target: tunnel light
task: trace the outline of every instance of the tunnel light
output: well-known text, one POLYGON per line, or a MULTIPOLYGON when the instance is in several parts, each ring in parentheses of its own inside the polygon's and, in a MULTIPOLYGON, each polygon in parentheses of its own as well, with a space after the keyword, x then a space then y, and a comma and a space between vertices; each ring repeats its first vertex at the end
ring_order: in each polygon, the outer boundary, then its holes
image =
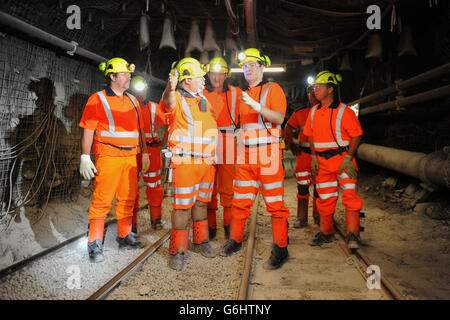
POLYGON ((145 88, 145 83, 141 82, 137 82, 134 86, 134 89, 137 91, 142 92, 145 88))
POLYGON ((314 83, 314 78, 311 76, 310 75, 307 79, 307 83, 310 85, 314 83))
MULTIPOLYGON (((281 72, 286 72, 286 67, 284 66, 273 66, 269 67, 265 67, 264 69, 264 73, 281 72)), ((241 68, 231 68, 231 73, 243 73, 243 69, 241 68)))

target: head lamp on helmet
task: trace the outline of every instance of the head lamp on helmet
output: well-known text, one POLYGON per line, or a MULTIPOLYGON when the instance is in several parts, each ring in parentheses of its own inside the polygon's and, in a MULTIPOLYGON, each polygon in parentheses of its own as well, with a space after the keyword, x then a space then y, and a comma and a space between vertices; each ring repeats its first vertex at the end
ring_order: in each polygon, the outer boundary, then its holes
POLYGON ((258 49, 254 48, 249 48, 239 54, 238 57, 240 61, 238 66, 242 67, 244 63, 252 61, 256 61, 268 67, 269 66, 271 65, 271 61, 269 57, 266 55, 261 55, 260 51, 258 49))
POLYGON ((215 57, 217 58, 214 58, 209 62, 207 70, 208 72, 217 73, 223 73, 227 74, 227 78, 228 76, 229 78, 231 71, 228 67, 228 66, 226 62, 223 58, 219 57, 215 57))
POLYGON ((133 73, 135 70, 135 66, 134 64, 130 64, 125 60, 121 58, 112 58, 107 62, 103 62, 99 64, 99 70, 103 72, 104 72, 105 76, 108 76, 108 74, 113 73, 122 73, 120 72, 133 73))

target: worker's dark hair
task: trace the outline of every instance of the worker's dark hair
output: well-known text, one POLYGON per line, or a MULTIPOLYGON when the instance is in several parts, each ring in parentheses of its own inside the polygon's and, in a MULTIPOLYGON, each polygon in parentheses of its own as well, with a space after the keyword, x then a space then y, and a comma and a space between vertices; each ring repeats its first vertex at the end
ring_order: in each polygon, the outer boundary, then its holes
POLYGON ((332 87, 333 89, 333 101, 338 101, 338 102, 340 101, 339 90, 337 85, 333 84, 330 84, 329 82, 328 87, 332 87))

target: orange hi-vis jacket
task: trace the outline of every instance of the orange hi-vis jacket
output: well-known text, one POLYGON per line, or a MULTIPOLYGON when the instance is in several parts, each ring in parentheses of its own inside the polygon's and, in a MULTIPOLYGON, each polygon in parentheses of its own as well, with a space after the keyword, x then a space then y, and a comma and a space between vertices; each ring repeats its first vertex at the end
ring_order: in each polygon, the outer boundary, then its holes
POLYGON ((303 129, 304 131, 306 121, 311 110, 311 108, 306 107, 297 110, 292 114, 287 123, 289 125, 293 128, 295 129, 299 129, 298 140, 299 143, 301 147, 310 147, 308 140, 308 137, 303 134, 303 129))
POLYGON ((159 140, 157 129, 160 126, 166 126, 167 124, 166 115, 159 104, 154 102, 149 101, 146 103, 141 103, 141 112, 143 117, 145 138, 147 143, 150 143, 159 140))
POLYGON ((313 137, 314 149, 319 152, 340 147, 348 147, 352 137, 360 136, 363 133, 358 119, 353 111, 342 102, 334 102, 327 108, 322 108, 320 103, 314 106, 311 110, 310 115, 307 120, 303 134, 307 136, 313 137))
MULTIPOLYGON (((312 183, 311 160, 311 156, 310 152, 304 151, 309 149, 304 149, 300 154, 296 156, 296 160, 295 173, 297 180, 298 185, 303 186, 308 186, 312 183)), ((298 138, 299 143, 302 148, 310 148, 308 137, 303 134, 303 129, 304 131, 306 121, 311 110, 312 109, 307 107, 295 111, 288 120, 287 124, 295 129, 299 129, 299 133, 298 138)), ((309 198, 309 194, 305 195, 301 195, 297 194, 297 198, 309 198)))
MULTIPOLYGON (((241 140, 244 147, 241 149, 239 163, 248 163, 249 159, 248 154, 257 152, 258 147, 267 147, 268 151, 274 147, 281 148, 280 142, 282 135, 281 125, 270 122, 263 118, 260 114, 244 103, 241 103, 240 108, 241 134, 241 140)), ((286 114, 287 105, 286 98, 282 89, 277 83, 264 81, 257 86, 250 88, 246 91, 249 96, 266 108, 286 114)))
POLYGON ((124 93, 123 97, 116 96, 110 87, 105 88, 107 89, 94 93, 88 100, 86 106, 79 124, 80 127, 96 131, 95 133, 93 151, 97 155, 120 156, 127 156, 134 155, 140 152, 139 143, 139 127, 143 128, 143 124, 139 106, 137 99, 130 94, 124 93))
POLYGON ((217 144, 217 138, 218 134, 216 118, 210 103, 206 99, 199 96, 193 96, 181 88, 175 92, 176 106, 171 112, 169 118, 169 126, 168 145, 174 156, 189 157, 199 159, 206 159, 213 161, 217 144), (201 110, 203 104, 204 110, 201 110))

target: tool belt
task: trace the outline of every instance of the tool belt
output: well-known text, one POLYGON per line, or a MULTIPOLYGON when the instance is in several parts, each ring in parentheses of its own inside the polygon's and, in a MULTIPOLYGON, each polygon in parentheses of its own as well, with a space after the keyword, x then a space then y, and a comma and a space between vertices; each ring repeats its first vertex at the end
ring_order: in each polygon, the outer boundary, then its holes
POLYGON ((134 146, 130 147, 132 146, 126 147, 118 146, 108 143, 103 142, 96 140, 98 142, 102 144, 111 146, 120 150, 132 150, 138 146, 134 146))
POLYGON ((329 159, 338 154, 342 155, 342 153, 347 151, 348 149, 348 147, 340 147, 336 149, 331 149, 324 151, 320 152, 316 151, 316 154, 320 156, 326 158, 324 159, 329 159))

